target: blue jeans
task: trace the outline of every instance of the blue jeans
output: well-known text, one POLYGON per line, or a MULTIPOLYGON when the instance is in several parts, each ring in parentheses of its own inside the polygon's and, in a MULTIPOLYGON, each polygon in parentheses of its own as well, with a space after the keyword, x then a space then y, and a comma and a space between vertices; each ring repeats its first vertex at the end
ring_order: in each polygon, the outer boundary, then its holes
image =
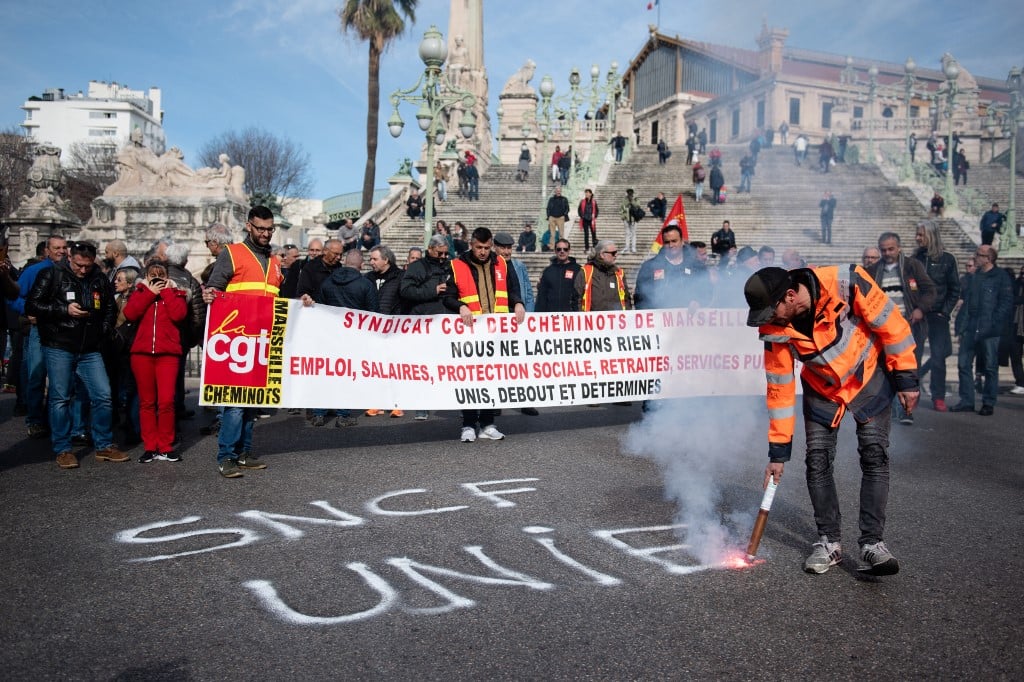
POLYGON ((959 399, 961 404, 974 407, 975 401, 975 387, 973 373, 976 354, 979 370, 984 376, 982 395, 982 405, 994 407, 998 391, 998 353, 999 337, 987 338, 975 341, 972 335, 964 335, 961 339, 958 356, 959 399))
POLYGON ((218 449, 217 460, 219 464, 229 459, 237 458, 242 452, 251 452, 254 425, 257 417, 258 409, 247 407, 225 407, 222 412, 220 429, 218 436, 218 449))
MULTIPOLYGON (((946 360, 952 353, 952 345, 949 322, 949 318, 937 313, 927 313, 928 327, 928 343, 930 350, 930 357, 927 363, 921 369, 921 375, 930 372, 930 388, 933 399, 945 399, 946 383, 946 360)), ((919 366, 920 358, 923 354, 923 348, 919 347, 919 366)))
POLYGON ((100 450, 110 447, 113 443, 111 422, 112 418, 111 393, 105 367, 100 352, 77 354, 57 348, 43 347, 47 373, 49 378, 49 411, 52 447, 57 454, 71 450, 71 437, 73 414, 73 402, 75 398, 74 383, 75 377, 84 384, 90 400, 91 430, 95 449, 100 450))
POLYGON ((751 190, 751 184, 752 174, 745 172, 741 173, 741 182, 737 193, 745 191, 749 193, 751 190))
MULTIPOLYGON (((856 429, 862 474, 860 494, 859 545, 872 544, 883 540, 889 484, 889 461, 887 453, 891 416, 889 408, 865 423, 857 422, 856 429)), ((825 535, 833 543, 841 540, 841 513, 833 475, 838 429, 818 424, 805 418, 806 447, 806 480, 814 512, 818 535, 825 535)))
POLYGON ((43 425, 46 421, 43 402, 46 381, 47 371, 37 326, 32 324, 29 335, 25 337, 21 375, 22 385, 25 386, 25 397, 27 410, 26 425, 43 425))
POLYGON ((479 177, 472 177, 469 179, 468 194, 468 200, 479 200, 479 177))

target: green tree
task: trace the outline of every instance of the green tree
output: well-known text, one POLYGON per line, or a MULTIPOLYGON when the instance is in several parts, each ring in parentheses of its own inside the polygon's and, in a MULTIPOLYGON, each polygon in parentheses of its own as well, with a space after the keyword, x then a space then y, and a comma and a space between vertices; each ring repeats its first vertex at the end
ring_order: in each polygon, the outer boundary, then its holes
POLYGON ((342 33, 353 33, 362 41, 366 41, 369 46, 368 75, 368 103, 366 136, 367 154, 360 211, 364 213, 371 208, 373 199, 379 120, 380 90, 380 60, 383 53, 392 41, 403 33, 406 27, 404 16, 414 24, 417 0, 346 0, 339 12, 342 33))

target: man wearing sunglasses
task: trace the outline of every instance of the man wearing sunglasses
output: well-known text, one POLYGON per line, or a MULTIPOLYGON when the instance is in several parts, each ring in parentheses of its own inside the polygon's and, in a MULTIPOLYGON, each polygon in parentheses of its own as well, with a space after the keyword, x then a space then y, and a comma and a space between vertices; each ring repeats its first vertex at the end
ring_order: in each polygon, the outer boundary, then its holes
POLYGON ((600 240, 595 247, 593 258, 588 261, 574 277, 574 288, 579 301, 578 311, 603 311, 632 309, 633 303, 626 279, 624 270, 617 265, 618 249, 615 242, 608 240, 600 240))
POLYGON ((116 321, 117 309, 109 280, 95 264, 97 253, 96 246, 88 242, 71 242, 68 260, 40 271, 26 301, 26 313, 36 317, 49 383, 49 412, 52 444, 59 468, 70 469, 79 467, 78 457, 72 451, 71 433, 72 405, 76 377, 82 381, 90 400, 90 417, 97 461, 124 462, 130 458, 114 445, 112 434, 112 406, 110 386, 100 349, 109 337, 116 321))
POLYGON ((555 255, 551 260, 551 264, 545 268, 538 284, 536 308, 536 312, 569 312, 578 310, 578 302, 574 284, 575 277, 582 267, 570 253, 571 248, 568 239, 559 239, 555 245, 555 255))

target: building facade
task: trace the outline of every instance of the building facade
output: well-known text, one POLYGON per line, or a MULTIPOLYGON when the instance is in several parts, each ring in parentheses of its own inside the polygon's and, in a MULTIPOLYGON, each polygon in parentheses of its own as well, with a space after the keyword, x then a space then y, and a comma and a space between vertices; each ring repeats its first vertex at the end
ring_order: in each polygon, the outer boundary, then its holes
POLYGON ((902 65, 786 47, 788 30, 764 26, 757 40, 757 51, 665 36, 652 27, 649 39, 623 75, 624 86, 634 108, 633 133, 638 144, 656 144, 660 138, 677 147, 685 142, 689 125, 705 131, 710 145, 745 143, 766 129, 777 131, 785 121, 790 145, 798 134, 805 134, 813 145, 830 135, 848 137, 850 144, 879 149, 885 144, 902 146, 912 131, 923 141, 934 131, 942 137, 953 131, 961 138, 970 159, 987 157, 990 140, 983 123, 990 103, 1008 103, 1010 94, 1004 81, 974 76, 957 64, 954 107, 949 108, 949 83, 943 70, 952 57, 945 55, 941 69, 918 68, 912 59, 902 65))
POLYGON ((70 95, 60 88, 46 89, 41 96, 32 96, 21 107, 25 112, 25 118, 21 125, 33 140, 40 143, 46 142, 61 148, 66 164, 73 143, 120 148, 128 141, 133 132, 137 130, 143 144, 159 156, 166 151, 166 139, 162 125, 161 90, 154 86, 145 91, 133 90, 114 82, 90 81, 87 92, 70 95))

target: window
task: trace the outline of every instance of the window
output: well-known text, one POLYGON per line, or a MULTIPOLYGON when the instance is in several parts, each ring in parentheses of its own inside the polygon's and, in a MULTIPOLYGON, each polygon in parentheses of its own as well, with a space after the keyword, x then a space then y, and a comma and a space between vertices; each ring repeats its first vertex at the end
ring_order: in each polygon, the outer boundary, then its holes
POLYGON ((29 109, 27 109, 25 119, 28 120, 32 120, 33 112, 33 110, 29 109))
POLYGON ((821 126, 824 129, 831 129, 831 116, 833 107, 833 103, 829 102, 822 103, 821 126))
POLYGON ((710 118, 709 121, 709 143, 713 144, 717 143, 717 118, 710 118))
POLYGON ((800 125, 800 98, 792 97, 789 101, 789 125, 800 125))
POLYGON ((758 100, 756 107, 756 127, 760 128, 764 128, 765 124, 765 100, 758 100))
POLYGON ((920 118, 920 107, 917 105, 911 105, 910 110, 910 114, 911 118, 920 118))
POLYGON ((731 135, 733 138, 738 137, 740 133, 740 111, 738 108, 732 110, 731 135))
POLYGON ((116 119, 117 115, 115 112, 89 111, 89 119, 116 119))
POLYGON ((658 141, 659 137, 659 122, 654 120, 651 124, 651 136, 650 143, 656 145, 658 141))
POLYGON ((892 108, 888 106, 885 106, 882 112, 882 118, 894 118, 894 112, 892 108))
POLYGON ((115 137, 117 132, 116 129, 99 129, 91 128, 88 133, 90 137, 115 137))
POLYGON ((861 106, 853 106, 853 118, 860 119, 864 117, 864 108, 861 106))

